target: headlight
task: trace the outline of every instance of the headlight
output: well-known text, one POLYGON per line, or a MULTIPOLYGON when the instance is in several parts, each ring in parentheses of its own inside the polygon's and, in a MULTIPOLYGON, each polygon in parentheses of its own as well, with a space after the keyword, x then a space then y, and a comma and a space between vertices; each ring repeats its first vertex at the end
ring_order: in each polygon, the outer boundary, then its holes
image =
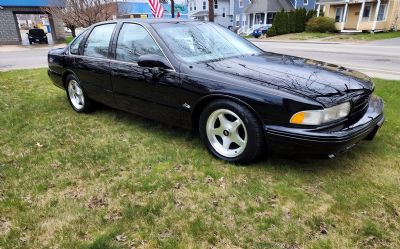
POLYGON ((351 106, 349 102, 346 102, 339 105, 324 109, 320 110, 316 110, 302 111, 298 112, 291 117, 290 123, 294 124, 311 125, 318 125, 326 123, 346 117, 350 111, 350 106, 351 106))

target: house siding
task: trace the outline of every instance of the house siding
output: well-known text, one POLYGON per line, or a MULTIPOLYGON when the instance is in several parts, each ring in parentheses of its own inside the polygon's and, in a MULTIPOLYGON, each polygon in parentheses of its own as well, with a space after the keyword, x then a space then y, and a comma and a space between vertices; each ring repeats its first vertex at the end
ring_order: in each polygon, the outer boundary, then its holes
MULTIPOLYGON (((226 27, 233 26, 234 24, 234 20, 233 9, 230 4, 233 4, 233 0, 218 0, 218 7, 216 10, 214 7, 214 22, 226 27), (225 16, 224 18, 224 14, 225 12, 225 16)), ((194 14, 200 11, 208 11, 209 7, 208 0, 190 0, 189 3, 189 17, 194 20, 193 14, 194 14), (203 2, 205 2, 206 7, 204 10, 203 7, 203 2), (196 5, 196 11, 194 8, 196 5)), ((204 20, 208 20, 208 16, 204 16, 204 20)))
MULTIPOLYGON (((241 8, 239 5, 239 0, 234 0, 234 17, 233 15, 234 23, 234 27, 241 27, 243 23, 244 19, 244 11, 250 3, 250 1, 248 0, 243 0, 243 5, 241 8), (236 26, 236 23, 237 17, 235 16, 239 16, 239 26, 236 26)), ((246 19, 247 23, 249 20, 246 19)))
POLYGON ((297 2, 296 4, 296 0, 290 0, 291 4, 297 8, 304 8, 308 10, 312 10, 315 9, 316 0, 308 0, 306 5, 304 2, 304 0, 297 0, 297 2))
MULTIPOLYGON (((346 21, 344 27, 345 30, 372 31, 374 23, 375 14, 377 6, 377 1, 366 1, 366 4, 371 4, 371 12, 370 16, 368 20, 362 20, 358 23, 362 2, 361 0, 357 2, 350 2, 348 6, 348 12, 346 21)), ((393 29, 400 29, 400 7, 399 2, 395 0, 391 0, 385 1, 382 0, 381 3, 387 3, 387 9, 386 18, 381 21, 376 21, 375 30, 382 30, 387 31, 393 29)), ((343 7, 346 5, 342 3, 337 4, 327 3, 325 7, 325 15, 330 17, 335 18, 336 10, 337 7, 343 7)), ((337 22, 335 25, 338 30, 341 30, 342 24, 341 22, 337 22)))

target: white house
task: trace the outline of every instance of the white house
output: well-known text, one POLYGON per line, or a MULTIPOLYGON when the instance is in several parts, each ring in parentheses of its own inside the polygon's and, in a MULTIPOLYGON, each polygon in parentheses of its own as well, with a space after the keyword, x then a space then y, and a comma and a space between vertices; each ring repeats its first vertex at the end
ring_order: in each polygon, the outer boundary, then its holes
MULTIPOLYGON (((233 26, 234 24, 233 15, 234 17, 234 0, 214 0, 214 22, 226 27, 233 26)), ((189 0, 189 18, 199 20, 208 20, 208 15, 209 7, 208 0, 189 0)))

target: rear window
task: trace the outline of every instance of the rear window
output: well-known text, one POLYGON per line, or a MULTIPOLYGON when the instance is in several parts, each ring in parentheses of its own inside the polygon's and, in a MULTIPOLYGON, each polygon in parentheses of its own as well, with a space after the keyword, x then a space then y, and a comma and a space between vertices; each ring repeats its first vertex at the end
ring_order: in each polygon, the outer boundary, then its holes
POLYGON ((29 34, 32 35, 45 35, 44 31, 41 29, 31 29, 30 31, 29 29, 29 34))

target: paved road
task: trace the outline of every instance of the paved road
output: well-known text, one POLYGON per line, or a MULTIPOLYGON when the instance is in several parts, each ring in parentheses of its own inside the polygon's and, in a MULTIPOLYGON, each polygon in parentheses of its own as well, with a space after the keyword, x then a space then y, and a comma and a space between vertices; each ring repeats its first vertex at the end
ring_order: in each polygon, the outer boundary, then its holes
POLYGON ((47 45, 41 44, 43 45, 21 46, 0 46, 0 71, 4 71, 14 69, 38 68, 39 67, 47 67, 47 52, 54 46, 47 45))
POLYGON ((275 42, 271 41, 253 42, 258 46, 264 50, 268 51, 297 56, 324 61, 340 65, 361 71, 372 77, 400 80, 400 40, 391 40, 386 42, 382 41, 378 42, 359 44, 318 43, 300 42, 275 42))
MULTIPOLYGON (((320 60, 345 66, 351 68, 359 70, 373 77, 400 80, 400 40, 385 41, 361 44, 347 44, 325 43, 293 42, 261 41, 253 41, 258 46, 267 51, 275 52, 320 60)), ((21 68, 47 67, 47 52, 53 46, 39 45, 32 46, 0 46, 0 71, 21 68)))

